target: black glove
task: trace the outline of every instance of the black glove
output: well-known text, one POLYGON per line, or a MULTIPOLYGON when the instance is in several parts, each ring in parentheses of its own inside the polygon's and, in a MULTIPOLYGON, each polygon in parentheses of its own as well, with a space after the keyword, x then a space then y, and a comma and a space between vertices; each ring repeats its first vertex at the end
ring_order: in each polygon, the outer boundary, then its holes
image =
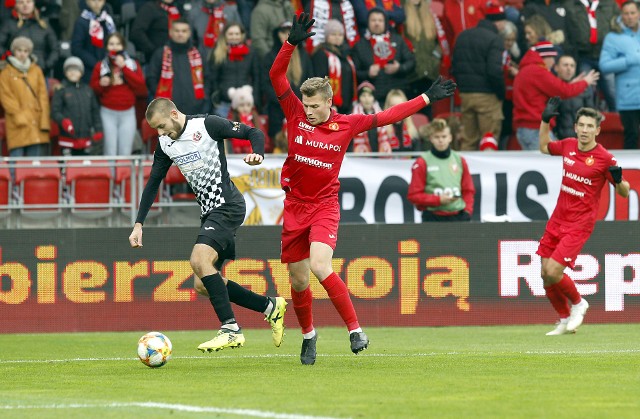
POLYGON ((316 34, 315 32, 306 32, 314 25, 315 19, 309 20, 309 13, 301 13, 299 17, 293 16, 292 26, 287 41, 294 46, 299 44, 299 43, 316 34))
POLYGON ((442 76, 439 76, 437 80, 433 83, 425 93, 429 99, 430 103, 433 103, 439 100, 452 96, 457 86, 451 79, 443 80, 442 76))
POLYGON ((549 99, 543 112, 541 118, 544 123, 549 123, 552 118, 559 115, 558 109, 561 101, 560 96, 556 96, 549 99))
POLYGON ((622 179, 622 168, 618 166, 610 166, 608 169, 615 183, 617 184, 621 183, 622 179))

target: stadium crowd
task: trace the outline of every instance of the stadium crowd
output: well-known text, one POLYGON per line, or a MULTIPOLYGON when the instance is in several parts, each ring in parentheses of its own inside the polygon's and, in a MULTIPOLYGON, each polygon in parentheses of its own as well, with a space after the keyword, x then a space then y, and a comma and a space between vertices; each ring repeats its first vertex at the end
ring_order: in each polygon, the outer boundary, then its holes
MULTIPOLYGON (((311 76, 328 76, 334 92, 334 107, 342 113, 372 113, 417 96, 440 75, 455 79, 459 89, 454 99, 420 111, 424 113, 387 127, 373 129, 353 140, 349 151, 370 152, 422 151, 430 148, 428 122, 436 117, 445 119, 451 132, 453 150, 537 149, 540 116, 549 97, 559 95, 563 100, 553 133, 557 139, 573 135, 573 115, 582 106, 596 107, 625 128, 618 145, 637 150, 640 121, 640 38, 637 2, 617 0, 442 0, 191 0, 4 0, 0 6, 0 138, 4 156, 83 155, 129 155, 152 150, 154 133, 142 118, 146 105, 155 97, 169 98, 187 114, 212 113, 259 128, 267 134, 266 152, 287 152, 282 110, 268 78, 268 71, 289 32, 293 14, 306 10, 315 20, 316 36, 296 48, 286 75, 298 96, 301 83, 311 76)), ((229 146, 234 153, 247 152, 248 142, 230 139, 229 146)))

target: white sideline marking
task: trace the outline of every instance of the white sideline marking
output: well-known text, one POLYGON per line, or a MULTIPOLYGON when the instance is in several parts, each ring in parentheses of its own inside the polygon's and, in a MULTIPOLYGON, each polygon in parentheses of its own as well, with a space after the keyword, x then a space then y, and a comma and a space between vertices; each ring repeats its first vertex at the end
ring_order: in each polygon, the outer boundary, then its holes
MULTIPOLYGON (((396 354, 370 353, 358 355, 358 358, 376 357, 385 358, 410 357, 430 357, 446 355, 457 356, 469 355, 474 356, 501 356, 521 354, 530 355, 578 355, 640 353, 640 349, 622 349, 618 350, 587 350, 583 351, 553 350, 509 352, 484 352, 480 351, 466 352, 453 351, 451 352, 438 352, 407 354, 396 354)), ((111 358, 82 358, 54 359, 50 360, 42 359, 0 360, 0 364, 29 363, 52 363, 75 362, 112 361, 136 361, 139 359, 134 357, 129 358, 117 357, 111 358)), ((298 357, 298 354, 263 354, 259 355, 245 355, 235 356, 227 355, 175 356, 171 359, 242 359, 287 358, 298 357)), ((354 354, 318 354, 318 357, 325 358, 335 358, 354 357, 354 354)))
POLYGON ((240 409, 209 407, 194 406, 179 404, 173 404, 150 402, 135 402, 131 403, 116 403, 94 404, 60 404, 38 405, 0 405, 0 409, 11 410, 42 409, 74 409, 97 408, 120 408, 135 407, 174 410, 185 412, 204 413, 218 413, 265 418, 286 419, 337 419, 337 418, 296 414, 281 413, 248 409, 240 409))

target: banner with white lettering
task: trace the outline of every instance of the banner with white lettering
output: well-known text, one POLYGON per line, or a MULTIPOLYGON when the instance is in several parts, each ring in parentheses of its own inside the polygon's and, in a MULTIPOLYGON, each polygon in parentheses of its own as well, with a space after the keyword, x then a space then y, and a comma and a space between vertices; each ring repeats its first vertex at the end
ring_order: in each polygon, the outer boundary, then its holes
MULTIPOLYGON (((562 157, 543 155, 537 152, 499 152, 491 153, 471 152, 462 154, 467 161, 476 189, 473 219, 477 221, 494 219, 499 216, 510 221, 548 220, 555 207, 562 179, 562 157)), ((341 223, 388 223, 395 224, 421 222, 420 214, 406 198, 414 157, 398 158, 377 158, 348 155, 345 159, 340 172, 341 223)), ((228 167, 232 178, 247 200, 247 224, 260 225, 271 225, 281 223, 283 192, 280 188, 279 182, 284 156, 268 156, 261 166, 248 166, 239 159, 230 158, 228 167)), ((629 200, 616 196, 612 186, 602 192, 598 219, 607 220, 639 220, 640 169, 640 153, 616 150, 615 154, 632 189, 629 200)))

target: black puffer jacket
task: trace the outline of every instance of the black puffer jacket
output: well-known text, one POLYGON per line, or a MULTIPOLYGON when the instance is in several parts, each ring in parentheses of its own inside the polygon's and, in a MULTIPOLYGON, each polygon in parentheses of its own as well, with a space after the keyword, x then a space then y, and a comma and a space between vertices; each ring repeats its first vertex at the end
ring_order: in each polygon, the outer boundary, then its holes
POLYGON ((60 127, 61 135, 71 138, 90 138, 94 132, 103 132, 100 114, 100 108, 93 90, 86 83, 72 83, 65 79, 54 93, 51 104, 51 117, 60 127), (74 134, 64 131, 62 125, 62 119, 70 119, 74 129, 74 134))
POLYGON ((592 88, 588 88, 577 96, 562 100, 558 109, 559 114, 556 118, 556 125, 554 131, 559 139, 562 139, 570 137, 575 137, 574 125, 576 112, 583 107, 595 107, 594 95, 592 88))
POLYGON ((224 62, 217 64, 215 62, 213 53, 209 62, 211 66, 211 91, 219 94, 220 101, 231 102, 228 96, 228 90, 232 87, 240 87, 244 85, 251 85, 253 89, 254 102, 258 109, 262 109, 262 92, 261 85, 263 80, 262 73, 262 64, 256 52, 251 48, 249 48, 249 53, 239 60, 232 61, 227 58, 224 62))
POLYGON ((4 54, 10 47, 12 40, 19 36, 23 36, 31 39, 34 45, 33 53, 37 58, 37 63, 43 70, 46 77, 49 72, 55 65, 59 57, 58 40, 56 34, 48 23, 46 23, 46 28, 43 28, 38 21, 32 18, 25 20, 20 28, 18 26, 18 19, 12 18, 2 23, 0 31, 0 56, 4 54))
POLYGON ((505 91, 502 64, 502 57, 504 49, 504 43, 495 25, 487 20, 481 20, 476 27, 462 32, 457 38, 453 54, 452 69, 460 93, 493 93, 500 99, 504 99, 505 91))

